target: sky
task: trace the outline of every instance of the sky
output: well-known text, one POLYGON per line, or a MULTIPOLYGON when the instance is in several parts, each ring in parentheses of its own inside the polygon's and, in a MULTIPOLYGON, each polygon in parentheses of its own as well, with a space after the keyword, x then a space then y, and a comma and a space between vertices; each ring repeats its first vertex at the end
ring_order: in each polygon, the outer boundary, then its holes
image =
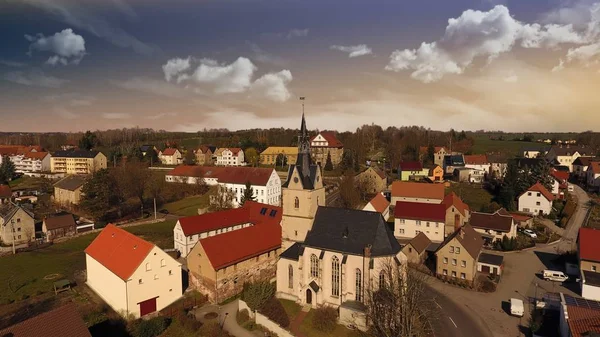
POLYGON ((502 130, 508 132, 544 132, 597 130, 600 124, 597 111, 600 106, 600 2, 584 0, 503 0, 402 1, 394 0, 168 0, 2 0, 0 4, 0 131, 44 132, 98 130, 131 127, 152 128, 158 130, 194 132, 212 128, 244 129, 255 128, 298 128, 302 109, 299 97, 304 97, 307 124, 310 129, 352 131, 364 124, 376 123, 384 127, 418 125, 437 130, 502 130))

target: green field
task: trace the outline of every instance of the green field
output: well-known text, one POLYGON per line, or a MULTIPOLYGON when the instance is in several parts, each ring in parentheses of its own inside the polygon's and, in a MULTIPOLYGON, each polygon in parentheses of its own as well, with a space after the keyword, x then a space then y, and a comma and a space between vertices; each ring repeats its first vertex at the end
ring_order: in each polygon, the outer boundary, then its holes
POLYGON ((329 333, 322 332, 316 329, 312 325, 312 321, 316 311, 312 309, 307 315, 300 326, 300 330, 305 336, 310 337, 357 337, 361 336, 361 333, 357 331, 351 330, 342 325, 337 325, 333 332, 329 333))
MULTIPOLYGON (((46 248, 31 252, 25 252, 0 258, 0 269, 3 275, 0 281, 0 304, 4 304, 25 299, 37 295, 53 291, 52 286, 56 279, 65 278, 73 280, 75 273, 85 270, 85 256, 83 252, 98 234, 94 233, 72 239, 46 248), (60 274, 57 278, 45 281, 44 277, 53 274, 60 274)), ((161 248, 173 247, 173 228, 175 220, 158 223, 141 225, 124 229, 157 244, 161 248)))
POLYGON ((517 155, 524 146, 540 145, 540 143, 528 142, 517 141, 511 140, 492 140, 486 135, 474 135, 474 144, 472 150, 473 154, 484 154, 492 152, 497 152, 511 156, 517 155))
POLYGON ((209 192, 203 195, 199 196, 194 196, 185 198, 174 202, 168 203, 162 206, 161 209, 165 209, 169 211, 170 214, 174 214, 184 216, 189 216, 198 215, 198 208, 204 208, 209 206, 210 198, 211 193, 209 192))
POLYGON ((9 186, 14 190, 27 189, 31 189, 38 188, 42 186, 44 180, 41 178, 37 178, 31 177, 23 176, 19 178, 9 182, 9 186))
POLYGON ((479 184, 461 183, 452 183, 449 188, 446 189, 446 194, 453 192, 455 193, 470 207, 471 211, 478 211, 487 210, 492 201, 493 197, 490 193, 479 184))

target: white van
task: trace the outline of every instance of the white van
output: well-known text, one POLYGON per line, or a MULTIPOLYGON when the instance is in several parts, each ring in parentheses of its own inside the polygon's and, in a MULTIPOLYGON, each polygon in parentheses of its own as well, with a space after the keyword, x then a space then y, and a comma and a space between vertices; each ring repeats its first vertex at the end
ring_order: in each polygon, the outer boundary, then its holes
POLYGON ((543 278, 546 280, 554 281, 559 282, 563 282, 570 278, 561 271, 548 270, 544 270, 543 273, 543 278))
POLYGON ((510 298, 510 309, 511 315, 519 317, 522 317, 524 314, 524 304, 522 300, 514 298, 510 298))

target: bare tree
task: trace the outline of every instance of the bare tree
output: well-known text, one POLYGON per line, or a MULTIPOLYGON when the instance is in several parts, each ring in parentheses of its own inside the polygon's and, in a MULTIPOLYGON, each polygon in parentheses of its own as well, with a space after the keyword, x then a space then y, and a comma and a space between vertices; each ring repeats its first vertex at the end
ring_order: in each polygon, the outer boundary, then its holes
POLYGON ((223 186, 219 185, 218 186, 213 195, 210 196, 210 208, 209 206, 210 211, 218 211, 233 208, 233 204, 234 196, 233 192, 223 186))
MULTIPOLYGON (((121 191, 123 191, 125 199, 134 197, 139 200, 143 209, 144 201, 144 196, 148 188, 150 179, 151 172, 149 170, 143 163, 134 159, 126 162, 114 172, 116 175, 116 180, 121 191)), ((143 210, 141 215, 143 216, 143 210)))
POLYGON ((339 190, 340 195, 341 207, 349 209, 354 209, 360 205, 361 199, 360 192, 359 192, 355 183, 355 178, 351 171, 347 170, 342 179, 340 183, 339 190))
POLYGON ((380 274, 374 279, 374 283, 365 290, 366 317, 373 335, 377 337, 422 337, 431 335, 431 320, 435 319, 433 310, 434 306, 434 298, 427 294, 428 290, 426 284, 427 275, 399 264, 393 258, 383 262, 380 274))

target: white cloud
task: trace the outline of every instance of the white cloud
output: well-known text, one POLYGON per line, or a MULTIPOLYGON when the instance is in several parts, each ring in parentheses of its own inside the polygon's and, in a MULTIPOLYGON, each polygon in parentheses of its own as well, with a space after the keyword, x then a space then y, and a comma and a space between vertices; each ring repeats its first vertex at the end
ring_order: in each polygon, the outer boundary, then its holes
POLYGON ((288 62, 284 59, 276 55, 271 54, 261 48, 255 43, 247 42, 253 54, 253 59, 258 62, 271 64, 279 66, 285 66, 288 62))
POLYGON ((8 60, 0 59, 0 65, 3 65, 9 67, 22 67, 26 65, 24 63, 12 61, 8 60))
POLYGON ((61 65, 74 64, 78 64, 85 55, 86 53, 84 38, 80 35, 74 33, 72 29, 68 28, 47 37, 42 34, 38 34, 35 36, 25 35, 25 37, 28 41, 32 42, 29 47, 29 55, 31 55, 33 51, 44 51, 56 54, 48 59, 46 63, 52 65, 63 64, 61 65))
POLYGON ((600 42, 587 45, 569 49, 567 53, 566 58, 568 63, 575 61, 578 61, 584 65, 587 66, 598 63, 596 56, 600 55, 600 42))
POLYGON ((211 62, 205 62, 201 61, 199 66, 190 78, 197 83, 214 85, 214 89, 215 93, 238 93, 246 91, 250 87, 253 74, 257 68, 250 60, 244 57, 240 57, 235 61, 228 65, 216 65, 211 62))
POLYGON ((287 86, 292 80, 292 73, 288 70, 283 70, 277 73, 269 73, 264 75, 255 81, 252 85, 251 92, 258 93, 271 100, 279 102, 285 102, 292 96, 287 87, 287 86))
POLYGON ((92 96, 84 95, 74 92, 72 93, 68 93, 44 96, 43 99, 46 101, 66 106, 76 107, 91 106, 96 99, 96 98, 92 96))
POLYGON ((123 81, 112 81, 110 82, 120 88, 137 91, 170 98, 182 98, 189 94, 185 90, 173 84, 144 77, 136 77, 123 81))
POLYGON ((65 119, 66 119, 70 120, 79 118, 79 114, 77 114, 62 106, 57 106, 52 109, 56 114, 65 119))
POLYGON ((563 59, 559 59, 559 64, 552 68, 551 72, 556 72, 560 71, 564 69, 564 63, 563 59))
POLYGON ((131 115, 128 113, 103 113, 102 116, 103 118, 108 119, 126 119, 131 118, 131 115))
POLYGON ((370 48, 365 44, 359 44, 361 45, 348 46, 334 45, 330 46, 330 49, 334 50, 338 50, 344 52, 349 53, 349 58, 358 57, 360 56, 372 54, 372 49, 370 48))
POLYGON ((67 80, 51 76, 45 74, 41 71, 37 70, 31 70, 26 72, 22 71, 17 71, 6 73, 3 78, 7 81, 19 84, 28 86, 32 86, 52 88, 56 88, 60 87, 69 81, 67 80))
POLYGON ((185 71, 189 69, 191 65, 190 63, 191 57, 185 59, 181 58, 174 58, 167 61, 167 63, 162 66, 166 81, 171 81, 171 79, 185 71))
MULTIPOLYGON (((86 31, 115 45, 124 48, 130 48, 137 53, 145 55, 150 55, 160 53, 160 48, 142 42, 116 25, 114 25, 104 18, 98 15, 99 12, 91 10, 85 4, 67 0, 22 0, 23 2, 41 9, 52 15, 67 24, 86 31)), ((121 5, 121 9, 126 8, 121 5)))
POLYGON ((386 69, 392 71, 413 70, 411 77, 426 83, 437 81, 447 74, 462 74, 472 63, 476 57, 486 57, 489 63, 501 54, 511 51, 518 41, 523 48, 555 48, 564 43, 583 43, 586 39, 584 35, 576 32, 571 25, 548 24, 543 26, 538 24, 524 24, 514 19, 510 14, 508 8, 502 5, 498 5, 486 12, 470 10, 464 11, 459 18, 450 18, 444 34, 438 41, 430 42, 423 42, 418 49, 411 49, 397 50, 392 53, 386 69))
POLYGON ((146 119, 152 120, 156 120, 161 119, 168 117, 174 117, 178 115, 176 112, 170 112, 166 113, 159 113, 155 115, 146 116, 146 119))
POLYGON ((513 83, 518 82, 519 78, 516 74, 513 73, 503 78, 504 82, 511 83, 513 83))
POLYGON ((304 37, 308 36, 309 30, 310 29, 293 29, 289 31, 286 36, 287 39, 292 39, 298 37, 304 37))

